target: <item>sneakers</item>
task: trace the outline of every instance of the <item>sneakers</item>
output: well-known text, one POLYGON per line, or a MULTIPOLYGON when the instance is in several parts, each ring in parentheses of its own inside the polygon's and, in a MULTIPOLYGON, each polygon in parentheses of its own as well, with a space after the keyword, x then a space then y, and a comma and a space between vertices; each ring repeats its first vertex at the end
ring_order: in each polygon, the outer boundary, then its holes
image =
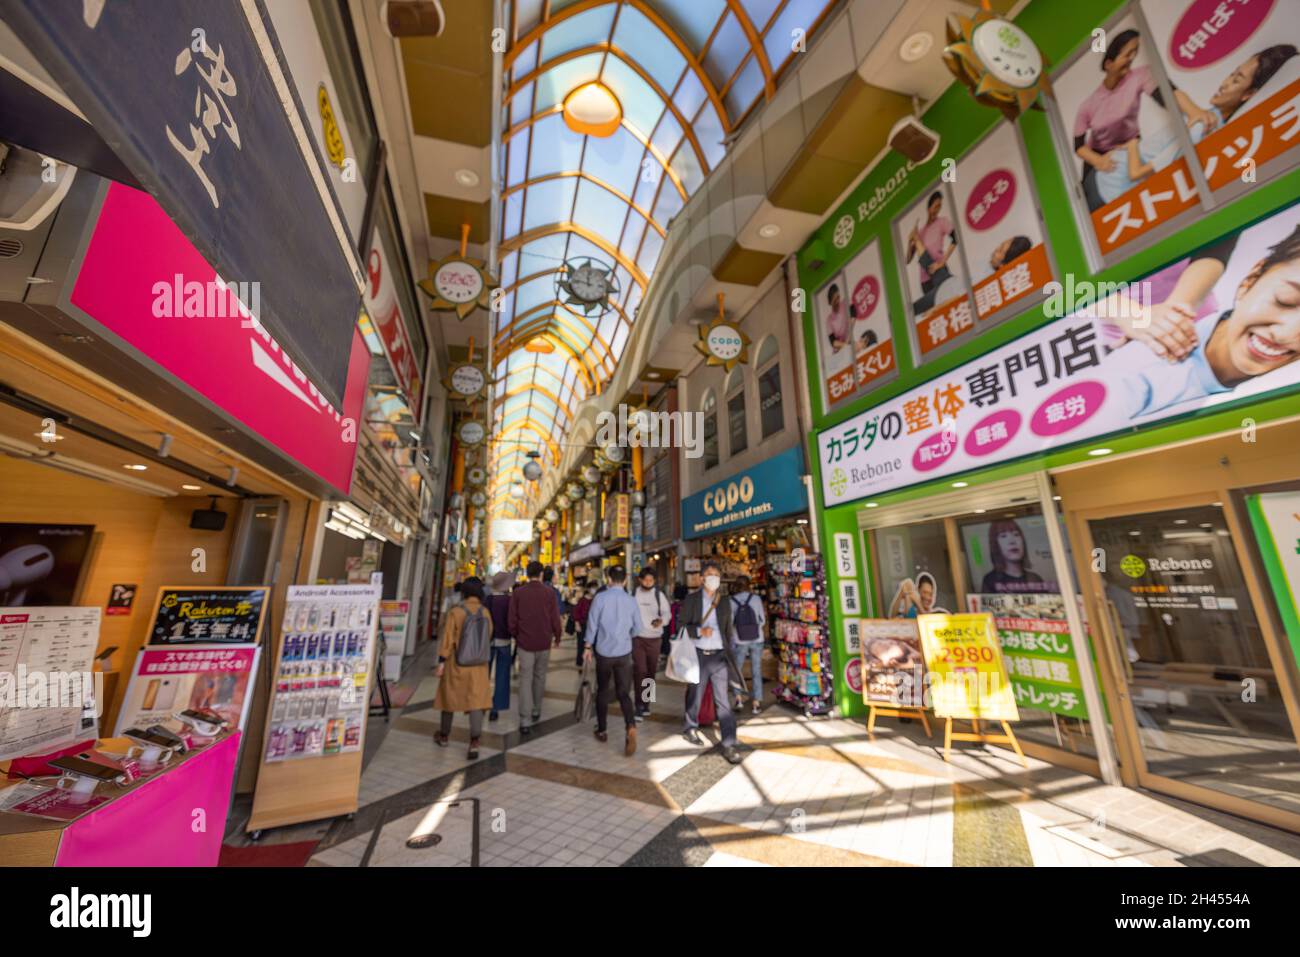
POLYGON ((683 738, 692 745, 701 746, 706 743, 696 728, 690 728, 683 733, 683 738))
POLYGON ((649 712, 637 711, 634 715, 634 720, 636 723, 640 723, 644 721, 648 716, 649 712))
POLYGON ((476 760, 479 756, 479 739, 475 738, 469 742, 468 756, 467 754, 469 760, 476 760))
POLYGON ((495 710, 491 710, 489 713, 489 721, 493 722, 497 721, 499 717, 499 713, 495 710))
POLYGON ((526 737, 531 735, 532 731, 532 726, 522 726, 519 730, 521 735, 526 737))
POLYGON ((449 736, 443 734, 438 730, 434 735, 434 743, 440 747, 447 747, 449 739, 449 736))
POLYGON ((761 710, 761 706, 760 702, 756 700, 752 704, 751 714, 758 715, 761 710))
POLYGON ((531 720, 532 724, 535 725, 539 722, 540 718, 540 711, 535 711, 532 713, 531 720))
POLYGON ((602 743, 606 743, 608 739, 608 733, 597 729, 593 731, 594 737, 602 743))
POLYGON ((626 736, 624 752, 625 756, 631 756, 635 754, 637 747, 637 730, 634 724, 626 727, 626 736))
POLYGON ((732 746, 722 748, 722 755, 727 762, 733 765, 739 764, 743 758, 734 746, 732 746))

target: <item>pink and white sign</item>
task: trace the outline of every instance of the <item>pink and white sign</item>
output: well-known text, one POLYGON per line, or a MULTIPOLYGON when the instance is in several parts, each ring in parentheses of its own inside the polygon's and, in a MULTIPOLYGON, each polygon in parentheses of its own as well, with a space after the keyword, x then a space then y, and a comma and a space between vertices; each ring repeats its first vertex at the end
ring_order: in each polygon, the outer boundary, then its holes
POLYGON ((336 320, 354 325, 343 409, 335 409, 261 324, 224 307, 225 297, 209 292, 219 280, 215 272, 149 194, 115 183, 108 190, 71 295, 71 303, 91 319, 264 440, 345 494, 350 488, 370 357, 354 315, 339 315, 336 320), (159 293, 162 287, 184 289, 184 309, 158 308, 183 297, 159 293))
POLYGON ((1164 311, 1165 302, 1138 304, 1123 289, 1100 304, 1091 303, 910 391, 818 434, 824 501, 829 506, 1186 415, 1279 390, 1294 392, 1300 385, 1300 312, 1292 290, 1300 285, 1300 205, 1294 205, 1237 234, 1233 254, 1223 263, 1224 240, 1145 279, 1141 287, 1174 295, 1178 279, 1195 261, 1199 272, 1219 271, 1218 281, 1191 307, 1195 318, 1178 318, 1194 346, 1170 360, 1151 346, 1164 347, 1149 321, 1140 321, 1143 310, 1164 311))

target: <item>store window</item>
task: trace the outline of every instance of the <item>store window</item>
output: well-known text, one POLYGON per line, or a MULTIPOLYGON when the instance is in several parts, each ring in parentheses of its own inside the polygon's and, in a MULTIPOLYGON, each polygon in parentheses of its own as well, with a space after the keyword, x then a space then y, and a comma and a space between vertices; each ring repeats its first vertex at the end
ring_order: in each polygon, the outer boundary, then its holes
POLYGON ((884 610, 883 618, 915 618, 918 614, 960 612, 959 598, 952 573, 946 530, 942 521, 879 529, 875 534, 880 573, 878 580, 880 586, 877 607, 884 610))
POLYGON ((1300 754, 1257 614, 1244 581, 1222 502, 1195 507, 1140 513, 1088 522, 1093 544, 1104 557, 1101 567, 1107 614, 1128 687, 1128 702, 1148 769, 1153 774, 1291 810, 1300 809, 1300 754))
POLYGON ((712 389, 706 391, 701 408, 704 418, 704 426, 703 430, 704 440, 704 470, 716 467, 719 463, 717 399, 712 389))
POLYGON ((747 450, 747 430, 743 368, 738 366, 729 375, 726 382, 727 408, 729 443, 729 455, 733 457, 747 450))
POLYGON ((768 336, 758 349, 756 365, 760 406, 760 428, 761 440, 765 440, 781 431, 784 425, 784 409, 782 401, 781 378, 781 367, 779 361, 779 352, 775 336, 768 336))

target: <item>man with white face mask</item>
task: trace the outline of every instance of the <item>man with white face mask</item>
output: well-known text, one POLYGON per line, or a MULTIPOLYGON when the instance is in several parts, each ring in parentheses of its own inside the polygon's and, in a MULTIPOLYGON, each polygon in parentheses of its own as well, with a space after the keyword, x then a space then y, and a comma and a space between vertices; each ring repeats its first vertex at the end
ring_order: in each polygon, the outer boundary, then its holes
POLYGON ((700 681, 687 688, 684 737, 692 745, 701 745, 705 742, 700 734, 698 716, 704 693, 711 690, 722 733, 721 747, 724 758, 730 763, 737 764, 742 759, 736 748, 736 723, 728 696, 729 677, 736 669, 731 650, 736 640, 733 627, 731 602, 722 592, 720 566, 712 560, 704 562, 702 588, 687 596, 680 610, 679 626, 685 628, 696 649, 700 666, 700 681))

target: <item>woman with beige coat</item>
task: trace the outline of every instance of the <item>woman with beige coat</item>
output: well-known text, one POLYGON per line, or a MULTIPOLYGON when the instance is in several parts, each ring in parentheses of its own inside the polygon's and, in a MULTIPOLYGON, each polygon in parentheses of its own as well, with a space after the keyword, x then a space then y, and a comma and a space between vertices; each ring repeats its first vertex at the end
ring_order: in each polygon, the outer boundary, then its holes
POLYGON ((465 632, 466 623, 473 617, 481 619, 490 644, 492 627, 491 618, 483 604, 483 585, 480 579, 471 576, 461 584, 461 602, 448 610, 443 628, 438 665, 434 673, 439 679, 433 705, 441 710, 439 730, 435 734, 435 743, 442 747, 447 746, 455 712, 467 712, 470 719, 470 740, 468 756, 471 760, 478 758, 479 741, 485 714, 491 706, 488 659, 484 659, 482 664, 464 665, 459 663, 457 652, 465 632))

